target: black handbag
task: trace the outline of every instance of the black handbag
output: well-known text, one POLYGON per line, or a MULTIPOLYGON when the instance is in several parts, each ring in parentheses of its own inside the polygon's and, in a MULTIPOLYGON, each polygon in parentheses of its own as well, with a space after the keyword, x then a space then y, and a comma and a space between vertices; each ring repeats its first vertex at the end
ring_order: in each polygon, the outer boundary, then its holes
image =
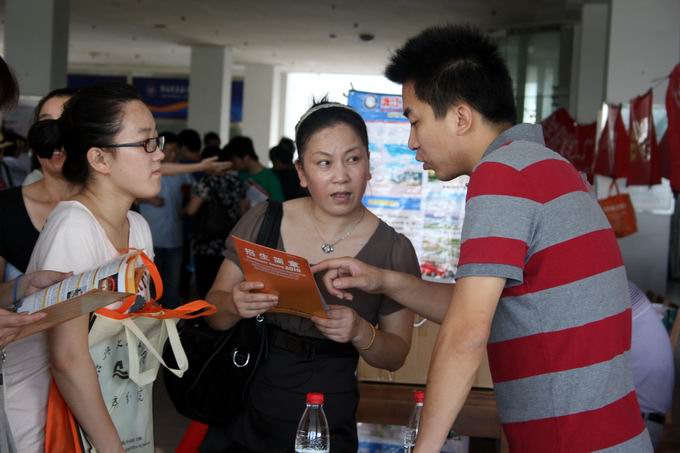
MULTIPOLYGON (((246 391, 259 363, 266 356, 267 340, 267 328, 264 316, 254 318, 242 319, 227 331, 214 330, 201 318, 183 321, 179 330, 180 338, 189 362, 189 368, 181 379, 164 369, 164 381, 169 396, 177 411, 185 417, 216 427, 225 427, 240 413, 244 410, 246 391)), ((274 201, 270 201, 256 240, 258 244, 274 248, 278 245, 282 215, 282 203, 274 201)), ((174 367, 174 356, 166 343, 163 356, 170 367, 174 367)))

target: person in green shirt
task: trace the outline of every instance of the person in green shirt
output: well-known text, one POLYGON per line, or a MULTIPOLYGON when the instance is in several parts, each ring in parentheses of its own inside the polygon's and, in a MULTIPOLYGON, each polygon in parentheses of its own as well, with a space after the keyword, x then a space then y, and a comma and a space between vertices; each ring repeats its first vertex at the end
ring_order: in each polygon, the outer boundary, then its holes
POLYGON ((284 201, 283 191, 279 180, 275 173, 270 169, 264 167, 259 161, 251 139, 245 136, 234 136, 225 147, 225 151, 232 157, 233 168, 239 172, 239 176, 242 182, 247 183, 249 182, 254 183, 257 188, 265 192, 265 198, 278 201, 284 201))

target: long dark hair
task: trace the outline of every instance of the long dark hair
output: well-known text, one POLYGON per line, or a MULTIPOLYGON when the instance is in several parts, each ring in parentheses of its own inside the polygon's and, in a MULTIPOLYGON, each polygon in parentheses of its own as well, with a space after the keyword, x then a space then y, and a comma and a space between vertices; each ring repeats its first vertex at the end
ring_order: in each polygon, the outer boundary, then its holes
POLYGON ((11 69, 2 57, 0 57, 0 111, 6 111, 11 109, 16 106, 19 96, 19 87, 16 79, 11 69))

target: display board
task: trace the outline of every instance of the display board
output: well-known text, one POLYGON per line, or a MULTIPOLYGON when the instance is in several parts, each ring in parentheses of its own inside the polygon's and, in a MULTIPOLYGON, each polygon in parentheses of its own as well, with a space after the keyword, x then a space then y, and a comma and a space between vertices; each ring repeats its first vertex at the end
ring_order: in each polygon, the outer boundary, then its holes
POLYGON ((422 170, 422 164, 415 160, 415 152, 407 148, 410 124, 403 116, 402 96, 353 91, 349 91, 348 104, 362 115, 367 124, 372 178, 369 182, 363 201, 366 207, 383 220, 410 239, 414 246, 420 262, 423 277, 439 281, 452 281, 457 269, 465 204, 466 186, 469 178, 465 176, 444 183, 436 179, 434 172, 422 170))

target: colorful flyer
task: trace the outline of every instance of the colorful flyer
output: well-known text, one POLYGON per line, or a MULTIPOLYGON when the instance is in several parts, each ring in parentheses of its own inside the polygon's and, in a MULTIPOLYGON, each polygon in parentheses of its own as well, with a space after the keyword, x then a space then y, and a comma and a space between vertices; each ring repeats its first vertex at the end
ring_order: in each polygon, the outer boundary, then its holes
POLYGON ((328 307, 321 294, 311 271, 309 264, 305 258, 283 252, 232 236, 246 281, 256 281, 264 283, 264 288, 259 292, 276 294, 279 298, 278 305, 270 311, 290 314, 307 318, 314 316, 327 318, 326 311, 328 307))

